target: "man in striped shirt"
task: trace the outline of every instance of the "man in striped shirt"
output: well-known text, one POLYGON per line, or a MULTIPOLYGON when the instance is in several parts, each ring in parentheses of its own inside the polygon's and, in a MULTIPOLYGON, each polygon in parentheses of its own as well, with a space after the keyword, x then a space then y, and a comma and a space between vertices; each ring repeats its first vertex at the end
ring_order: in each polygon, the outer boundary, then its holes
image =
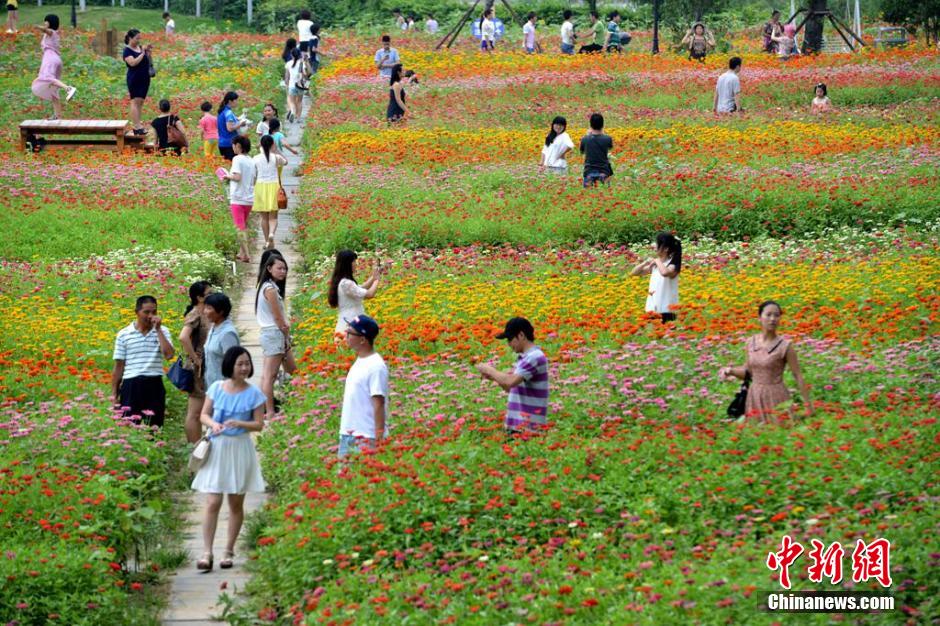
POLYGON ((162 320, 157 314, 157 300, 151 296, 140 296, 136 302, 136 321, 121 330, 116 337, 114 349, 114 368, 112 374, 112 397, 124 414, 152 426, 162 427, 165 413, 165 397, 163 361, 173 359, 174 353, 169 331, 162 325, 162 320))
POLYGON ((501 372, 486 364, 478 364, 477 368, 483 377, 493 381, 509 393, 505 423, 505 428, 510 435, 528 430, 538 430, 545 427, 549 396, 548 362, 546 356, 534 342, 534 330, 532 325, 526 318, 514 317, 507 322, 504 331, 496 336, 497 339, 506 339, 511 349, 519 355, 513 372, 501 372))

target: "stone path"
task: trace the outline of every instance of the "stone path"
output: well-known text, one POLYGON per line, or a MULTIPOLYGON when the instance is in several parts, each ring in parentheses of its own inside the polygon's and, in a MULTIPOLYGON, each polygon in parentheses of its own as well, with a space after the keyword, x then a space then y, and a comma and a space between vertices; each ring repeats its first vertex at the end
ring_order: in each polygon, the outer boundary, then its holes
MULTIPOLYGON (((162 622, 165 626, 204 626, 219 625, 214 619, 221 615, 223 608, 217 601, 222 592, 232 595, 242 590, 250 577, 244 566, 247 552, 242 545, 232 570, 220 570, 217 563, 221 557, 228 525, 228 509, 225 503, 219 515, 215 544, 215 566, 212 572, 202 573, 195 569, 195 562, 203 553, 202 531, 201 527, 205 496, 192 492, 180 494, 183 506, 187 506, 186 527, 182 539, 191 558, 169 579, 171 584, 167 607, 162 622)), ((239 264, 241 296, 238 304, 233 303, 233 320, 238 328, 242 343, 250 352, 256 369, 252 383, 260 387, 260 374, 263 361, 254 311, 256 280, 261 251, 261 234, 257 218, 253 218, 252 225, 256 230, 255 244, 252 250, 252 264, 239 264)), ((282 174, 282 183, 288 194, 289 202, 287 210, 278 212, 279 223, 275 236, 275 246, 284 256, 290 269, 287 282, 288 304, 290 295, 297 292, 302 259, 292 242, 294 228, 293 215, 299 183, 298 171, 303 159, 303 151, 296 156, 287 153, 288 163, 282 174)), ((245 517, 264 506, 266 494, 248 493, 245 500, 245 517)), ((289 144, 300 147, 303 130, 301 123, 285 124, 289 144)), ((305 98, 304 118, 310 104, 305 98)))

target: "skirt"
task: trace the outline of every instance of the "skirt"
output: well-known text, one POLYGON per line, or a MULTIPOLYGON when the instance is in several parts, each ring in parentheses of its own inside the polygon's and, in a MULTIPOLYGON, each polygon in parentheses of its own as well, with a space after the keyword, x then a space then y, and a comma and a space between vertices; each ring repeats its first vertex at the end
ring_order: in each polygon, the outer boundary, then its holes
POLYGON ((220 435, 212 438, 209 455, 205 464, 196 474, 191 486, 193 490, 204 493, 241 494, 248 492, 265 492, 265 487, 253 442, 249 432, 234 436, 220 435))
POLYGON ((276 182, 257 182, 254 187, 254 203, 252 209, 255 212, 274 212, 278 211, 277 200, 277 195, 280 184, 276 182))

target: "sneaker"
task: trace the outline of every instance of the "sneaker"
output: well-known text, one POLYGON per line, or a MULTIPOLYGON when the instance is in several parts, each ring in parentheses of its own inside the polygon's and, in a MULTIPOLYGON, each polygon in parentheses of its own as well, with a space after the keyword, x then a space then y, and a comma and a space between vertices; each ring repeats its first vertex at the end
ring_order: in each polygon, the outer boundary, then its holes
POLYGON ((78 89, 74 86, 69 86, 66 92, 66 101, 71 101, 78 89))

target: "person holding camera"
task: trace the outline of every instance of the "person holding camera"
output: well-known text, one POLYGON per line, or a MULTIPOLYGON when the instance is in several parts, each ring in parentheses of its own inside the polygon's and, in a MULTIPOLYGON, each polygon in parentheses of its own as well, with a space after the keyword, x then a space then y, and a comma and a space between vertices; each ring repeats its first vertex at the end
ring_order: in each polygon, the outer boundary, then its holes
POLYGON ((337 321, 334 338, 337 342, 341 341, 349 320, 361 315, 365 315, 364 300, 374 298, 377 293, 383 275, 387 270, 380 260, 376 263, 370 277, 360 286, 354 278, 355 262, 359 255, 351 250, 340 250, 337 254, 328 294, 328 302, 331 307, 338 309, 337 321))
POLYGON ((148 95, 151 79, 155 72, 152 61, 152 45, 143 46, 141 42, 141 32, 137 29, 130 29, 125 35, 125 47, 123 53, 123 59, 127 67, 126 80, 130 101, 130 114, 134 135, 145 135, 146 131, 143 127, 141 120, 143 103, 148 95))

